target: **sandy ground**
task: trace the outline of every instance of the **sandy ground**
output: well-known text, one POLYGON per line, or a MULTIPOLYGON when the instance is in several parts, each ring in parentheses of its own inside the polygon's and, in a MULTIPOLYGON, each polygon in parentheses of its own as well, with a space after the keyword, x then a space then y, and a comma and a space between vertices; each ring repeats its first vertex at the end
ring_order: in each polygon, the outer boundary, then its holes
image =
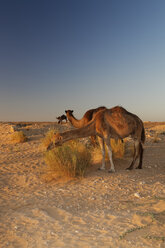
MULTIPOLYGON (((91 248, 104 247, 125 248, 144 247, 161 248, 165 247, 165 134, 159 135, 158 143, 153 143, 154 134, 160 130, 156 128, 159 124, 146 123, 147 139, 145 147, 143 170, 138 170, 126 171, 125 168, 129 165, 131 158, 127 156, 121 159, 115 159, 116 173, 110 174, 106 171, 98 171, 99 161, 94 165, 92 170, 88 173, 84 179, 78 180, 71 180, 66 182, 50 181, 46 181, 44 177, 44 168, 46 167, 43 156, 44 149, 41 145, 41 140, 51 124, 38 123, 21 128, 29 138, 28 142, 20 144, 12 144, 10 140, 11 134, 11 124, 0 123, 0 237, 0 247, 3 248, 63 248, 80 247, 91 248)), ((161 124, 161 129, 165 131, 161 124)))

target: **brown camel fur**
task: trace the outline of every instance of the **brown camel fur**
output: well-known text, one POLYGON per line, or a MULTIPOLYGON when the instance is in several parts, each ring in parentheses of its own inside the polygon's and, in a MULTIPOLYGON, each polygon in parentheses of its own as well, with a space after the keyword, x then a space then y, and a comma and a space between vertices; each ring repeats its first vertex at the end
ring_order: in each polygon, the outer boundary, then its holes
POLYGON ((100 169, 105 169, 105 145, 106 143, 111 166, 110 172, 115 172, 115 170, 112 158, 112 152, 110 144, 110 138, 118 139, 122 139, 131 136, 134 141, 135 152, 133 158, 131 165, 127 169, 132 170, 136 161, 139 157, 139 163, 137 169, 142 169, 143 149, 143 144, 145 140, 145 133, 143 123, 139 117, 129 112, 121 107, 117 106, 110 109, 106 109, 99 111, 91 121, 85 126, 81 128, 57 134, 54 135, 54 142, 51 142, 47 149, 50 150, 53 146, 57 146, 61 145, 65 142, 74 139, 87 137, 93 135, 97 135, 99 138, 100 144, 102 151, 102 165, 100 169))
MULTIPOLYGON (((92 119, 98 112, 99 111, 107 108, 103 106, 93 109, 88 110, 80 120, 76 119, 73 114, 73 110, 65 110, 66 115, 68 119, 75 128, 79 128, 83 127, 88 124, 88 122, 92 120, 92 119)), ((93 145, 96 145, 96 136, 91 136, 91 141, 93 145)))

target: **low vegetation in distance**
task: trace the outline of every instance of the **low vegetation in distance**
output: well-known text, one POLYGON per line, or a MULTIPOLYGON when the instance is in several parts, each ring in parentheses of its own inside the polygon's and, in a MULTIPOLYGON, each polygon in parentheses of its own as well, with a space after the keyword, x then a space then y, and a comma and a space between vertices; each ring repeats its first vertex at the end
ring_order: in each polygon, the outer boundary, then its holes
POLYGON ((23 143, 27 141, 28 140, 27 136, 22 132, 24 131, 17 131, 11 134, 11 141, 14 143, 23 143))

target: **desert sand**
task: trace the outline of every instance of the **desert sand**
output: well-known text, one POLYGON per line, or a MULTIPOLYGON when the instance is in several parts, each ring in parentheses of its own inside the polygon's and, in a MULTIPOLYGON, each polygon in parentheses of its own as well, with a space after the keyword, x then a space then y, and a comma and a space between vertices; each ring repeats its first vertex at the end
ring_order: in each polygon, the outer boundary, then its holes
MULTIPOLYGON (((125 156, 121 159, 115 159, 116 173, 111 174, 106 171, 97 171, 101 161, 96 161, 91 170, 86 174, 85 178, 80 179, 60 180, 51 179, 51 176, 47 176, 47 172, 43 154, 45 149, 41 144, 44 136, 49 129, 58 124, 46 123, 31 123, 18 129, 24 131, 28 138, 27 142, 14 145, 11 141, 12 128, 13 124, 9 123, 0 123, 0 238, 0 248, 8 248, 78 248, 95 248, 99 247, 116 248, 125 248, 144 247, 161 248, 165 247, 165 124, 145 122, 146 138, 144 156, 143 169, 129 171, 125 170, 131 162, 131 156, 125 156), (155 133, 157 136, 157 142, 153 142, 155 138, 155 133)), ((107 170, 109 165, 107 161, 107 170)))

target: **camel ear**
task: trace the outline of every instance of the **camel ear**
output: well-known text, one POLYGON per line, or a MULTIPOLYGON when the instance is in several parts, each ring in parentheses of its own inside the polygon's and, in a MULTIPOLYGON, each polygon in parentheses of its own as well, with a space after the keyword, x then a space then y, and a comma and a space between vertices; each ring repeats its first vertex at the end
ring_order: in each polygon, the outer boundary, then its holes
POLYGON ((67 114, 67 110, 65 110, 66 115, 67 114))
POLYGON ((71 110, 71 114, 72 113, 75 111, 71 110))

